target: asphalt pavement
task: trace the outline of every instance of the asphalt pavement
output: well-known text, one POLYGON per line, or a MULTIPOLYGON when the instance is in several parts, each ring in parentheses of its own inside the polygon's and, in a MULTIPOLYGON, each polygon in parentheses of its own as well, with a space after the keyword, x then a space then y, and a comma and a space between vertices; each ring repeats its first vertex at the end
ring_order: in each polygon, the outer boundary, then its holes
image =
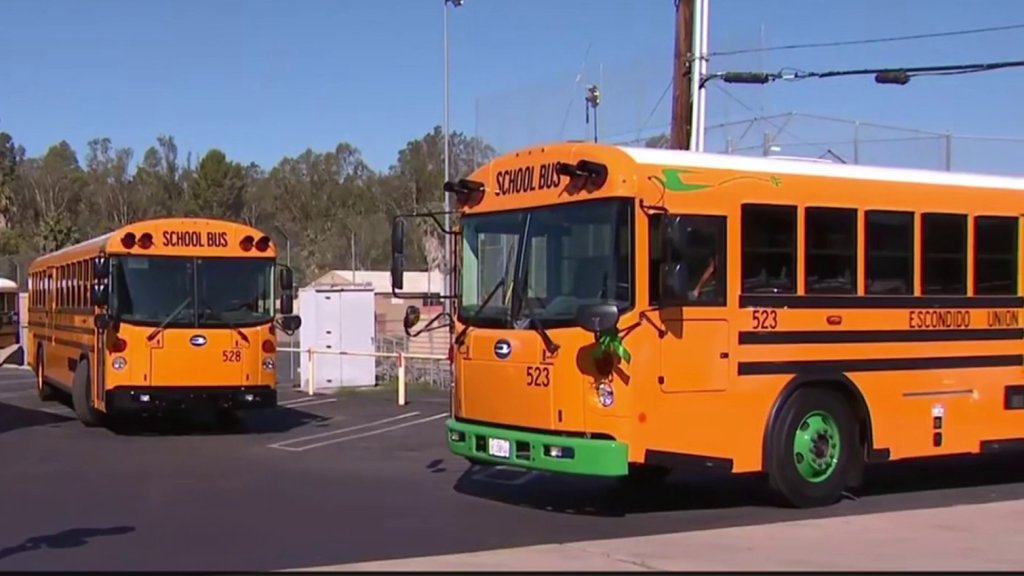
POLYGON ((700 483, 677 478, 654 488, 623 490, 611 481, 552 477, 497 468, 474 468, 446 452, 443 425, 448 406, 447 394, 416 391, 402 408, 388 391, 371 391, 309 397, 286 389, 279 410, 246 416, 236 429, 223 429, 205 421, 124 423, 112 429, 85 429, 60 402, 41 403, 35 397, 30 372, 0 368, 0 503, 0 570, 173 570, 264 571, 545 544, 757 525, 791 520, 1024 499, 1024 463, 986 458, 966 468, 959 462, 887 466, 869 471, 868 484, 854 497, 831 508, 806 511, 778 509, 769 504, 756 477, 700 483))

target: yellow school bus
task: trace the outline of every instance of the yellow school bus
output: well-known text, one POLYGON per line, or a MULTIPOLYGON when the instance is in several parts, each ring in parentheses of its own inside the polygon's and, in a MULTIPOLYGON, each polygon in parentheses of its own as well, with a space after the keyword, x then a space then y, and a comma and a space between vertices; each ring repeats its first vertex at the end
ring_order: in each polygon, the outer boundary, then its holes
POLYGON ((270 238, 255 228, 232 222, 198 218, 168 218, 135 222, 106 234, 38 257, 29 267, 28 333, 25 344, 27 359, 37 378, 37 391, 42 399, 50 399, 56 389, 70 394, 76 414, 85 426, 103 425, 104 415, 124 413, 150 413, 209 407, 226 416, 240 409, 276 407, 276 330, 295 331, 301 322, 293 311, 292 271, 276 262, 277 250, 270 238), (280 316, 275 318, 275 299, 280 298, 280 316))
MULTIPOLYGON (((520 150, 500 157, 446 188, 458 201, 459 227, 450 231, 457 258, 457 281, 450 325, 455 379, 447 439, 451 452, 477 462, 564 473, 625 477, 657 477, 672 469, 693 473, 764 473, 783 503, 801 507, 829 505, 860 480, 865 463, 940 455, 991 452, 1024 447, 1024 341, 1020 268, 1024 179, 578 143, 559 143, 520 150)), ((404 260, 404 216, 393 227, 393 282, 400 288, 404 260)), ((418 323, 418 309, 409 307, 407 326, 418 323)))
POLYGON ((19 343, 21 336, 19 317, 19 291, 17 283, 7 278, 0 278, 0 350, 19 343))

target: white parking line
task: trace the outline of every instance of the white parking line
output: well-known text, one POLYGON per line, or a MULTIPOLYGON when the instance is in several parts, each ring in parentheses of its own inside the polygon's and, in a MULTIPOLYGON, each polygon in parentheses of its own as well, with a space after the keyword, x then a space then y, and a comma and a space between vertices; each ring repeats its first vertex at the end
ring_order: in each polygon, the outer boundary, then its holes
POLYGON ((424 423, 448 416, 448 412, 442 413, 392 426, 358 434, 338 438, 334 438, 320 442, 296 448, 290 447, 278 447, 282 449, 299 452, 332 444, 366 437, 380 434, 402 428, 424 423))
POLYGON ((267 446, 271 448, 277 448, 287 450, 302 450, 285 446, 286 445, 344 433, 360 429, 371 427, 406 418, 418 415, 420 413, 415 411, 396 416, 336 430, 305 436, 286 440, 273 444, 267 446))
POLYGON ((315 397, 304 398, 277 403, 279 407, 301 407, 329 403, 337 402, 337 398, 318 399, 315 397))

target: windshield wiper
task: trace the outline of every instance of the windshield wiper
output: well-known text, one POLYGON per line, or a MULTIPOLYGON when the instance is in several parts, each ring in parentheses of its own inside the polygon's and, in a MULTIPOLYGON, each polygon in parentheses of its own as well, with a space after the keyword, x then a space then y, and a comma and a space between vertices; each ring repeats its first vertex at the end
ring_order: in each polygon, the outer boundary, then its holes
POLYGON ((528 314, 526 317, 528 325, 533 327, 540 336, 545 347, 549 355, 553 355, 560 349, 560 345, 553 341, 553 340, 541 324, 535 317, 536 311, 530 302, 527 293, 527 285, 529 274, 529 268, 527 265, 523 270, 522 279, 514 288, 517 304, 516 309, 511 318, 513 323, 519 320, 522 316, 522 308, 525 307, 528 314))
POLYGON ((151 341, 165 329, 168 324, 178 316, 185 307, 192 301, 192 297, 189 296, 157 327, 147 336, 147 341, 151 341))
POLYGON ((463 344, 465 336, 473 320, 477 318, 495 295, 500 287, 501 288, 505 283, 505 278, 502 276, 486 296, 483 302, 472 315, 467 318, 462 329, 460 331, 456 336, 454 341, 457 347, 463 344))
MULTIPOLYGON (((201 309, 204 315, 208 311, 211 313, 216 315, 216 319, 225 324, 229 327, 235 330, 238 335, 248 344, 250 341, 247 335, 233 322, 225 318, 223 314, 228 311, 220 311, 216 310, 204 299, 202 302, 201 309)), ((236 307, 237 310, 245 306, 236 307)))

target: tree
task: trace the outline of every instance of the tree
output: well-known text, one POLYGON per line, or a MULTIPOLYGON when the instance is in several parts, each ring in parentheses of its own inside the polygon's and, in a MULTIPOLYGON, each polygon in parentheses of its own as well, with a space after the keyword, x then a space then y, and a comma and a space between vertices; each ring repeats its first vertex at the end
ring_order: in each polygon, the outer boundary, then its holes
MULTIPOLYGON (((18 178, 26 193, 22 200, 25 214, 30 214, 35 226, 29 236, 33 245, 40 251, 56 250, 78 240, 79 232, 76 223, 82 198, 82 192, 87 182, 74 151, 65 140, 48 149, 43 158, 26 160, 24 178, 18 178)), ((29 222, 19 223, 23 226, 29 222)))
POLYGON ((218 149, 210 149, 200 161, 195 171, 190 174, 189 185, 187 192, 188 199, 187 208, 189 215, 236 220, 241 219, 244 207, 245 193, 248 182, 245 169, 238 163, 228 160, 224 152, 218 149))

